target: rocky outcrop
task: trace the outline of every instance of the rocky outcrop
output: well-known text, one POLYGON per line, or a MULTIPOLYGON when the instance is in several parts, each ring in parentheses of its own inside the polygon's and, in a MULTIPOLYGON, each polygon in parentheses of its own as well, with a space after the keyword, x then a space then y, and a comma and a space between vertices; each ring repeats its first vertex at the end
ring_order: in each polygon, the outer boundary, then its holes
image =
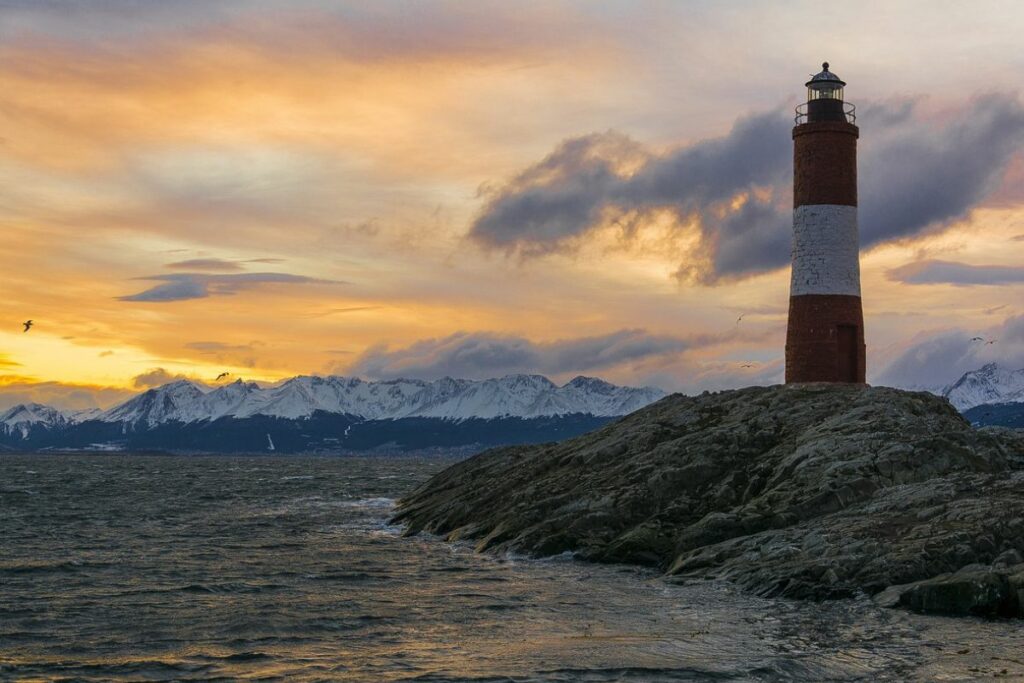
MULTIPOLYGON (((902 586, 895 604, 936 612, 928 595, 943 590, 915 582, 948 581, 967 565, 989 564, 1009 552, 1024 553, 1024 433, 994 429, 973 429, 946 400, 927 393, 844 385, 790 385, 750 388, 692 397, 673 395, 590 434, 555 444, 494 449, 444 470, 401 502, 395 520, 406 524, 408 533, 427 531, 454 539, 473 539, 480 550, 511 550, 544 556, 570 551, 588 561, 637 563, 659 567, 675 580, 725 578, 761 595, 820 599, 879 593, 889 587, 902 586)), ((983 569, 999 577, 999 595, 1009 595, 1018 580, 1006 570, 983 569)), ((989 613, 959 606, 948 613, 989 613)), ((993 614, 1005 613, 1010 607, 995 607, 993 614)))

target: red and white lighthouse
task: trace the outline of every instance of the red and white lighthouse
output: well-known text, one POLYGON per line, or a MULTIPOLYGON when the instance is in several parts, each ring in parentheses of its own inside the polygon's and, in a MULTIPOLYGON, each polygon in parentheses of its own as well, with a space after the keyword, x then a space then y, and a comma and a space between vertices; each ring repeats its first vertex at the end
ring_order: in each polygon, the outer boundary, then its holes
POLYGON ((818 382, 865 383, 866 358, 860 284, 857 208, 857 175, 856 146, 859 133, 853 105, 843 101, 844 82, 830 71, 827 61, 822 70, 807 82, 807 102, 797 107, 796 124, 793 130, 794 150, 794 205, 790 302, 786 346, 785 383, 818 382))

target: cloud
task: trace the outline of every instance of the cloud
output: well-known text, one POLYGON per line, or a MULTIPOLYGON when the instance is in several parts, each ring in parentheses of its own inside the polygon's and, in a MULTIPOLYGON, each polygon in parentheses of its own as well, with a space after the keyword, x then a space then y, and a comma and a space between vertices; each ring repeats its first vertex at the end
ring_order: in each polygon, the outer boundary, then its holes
POLYGON ((134 392, 124 389, 75 384, 69 384, 51 381, 41 382, 28 378, 0 377, 0 410, 4 410, 15 405, 23 403, 40 403, 64 410, 70 411, 109 407, 133 396, 134 392))
POLYGON ((151 276, 135 279, 165 282, 136 294, 118 297, 121 301, 142 302, 168 302, 211 297, 233 295, 241 291, 250 290, 264 284, 349 284, 341 281, 326 280, 283 273, 262 272, 264 273, 253 273, 212 275, 200 273, 187 273, 151 276))
POLYGON ((655 155, 620 133, 610 132, 567 140, 545 159, 524 171, 491 196, 470 229, 470 237, 483 246, 529 257, 572 249, 579 238, 606 223, 607 219, 634 214, 626 232, 641 224, 645 214, 658 209, 672 209, 682 222, 699 217, 706 240, 721 236, 721 250, 716 254, 726 265, 719 271, 740 270, 750 266, 745 257, 733 254, 735 241, 745 236, 760 242, 778 242, 778 248, 788 252, 788 237, 777 198, 749 199, 737 211, 730 208, 738 193, 759 186, 784 186, 791 157, 789 134, 790 123, 779 110, 739 120, 727 136, 683 147, 663 155, 655 155), (757 218, 754 224, 736 217, 757 218))
MULTIPOLYGON (((697 228, 700 246, 680 262, 678 276, 706 283, 758 273, 787 265, 789 260, 792 162, 791 120, 779 110, 741 118, 727 135, 657 154, 615 131, 565 140, 545 159, 521 172, 500 189, 485 193, 486 202, 470 228, 469 237, 482 247, 528 258, 577 248, 582 237, 608 225, 620 225, 623 240, 632 237, 656 211, 672 211, 680 234, 697 228)), ((961 217, 995 190, 1011 159, 1024 141, 1024 109, 1014 97, 994 95, 973 100, 945 125, 935 126, 918 115, 915 101, 870 106, 859 121, 862 128, 859 171, 861 242, 864 247, 934 231, 961 217)))
POLYGON ((864 121, 863 134, 865 153, 860 171, 860 220, 862 244, 867 246, 891 239, 911 236, 960 218, 996 189, 1011 159, 1024 141, 1024 110, 1016 98, 1003 95, 990 95, 972 100, 948 125, 938 128, 909 116, 898 124, 875 132, 870 120, 864 121))
POLYGON ((253 354, 255 346, 259 345, 257 341, 250 344, 229 344, 212 341, 198 341, 184 344, 186 348, 197 351, 217 362, 250 368, 256 367, 257 359, 253 354))
POLYGON ((216 353, 228 351, 252 351, 252 345, 235 345, 212 341, 198 341, 185 343, 185 347, 191 349, 199 351, 203 353, 216 353))
POLYGON ((976 265, 938 260, 927 260, 907 264, 887 271, 887 278, 907 284, 949 284, 961 286, 982 285, 999 285, 1024 283, 1024 267, 1017 266, 976 265))
POLYGON ((1014 369, 1024 367, 1024 316, 1012 316, 994 328, 983 330, 954 329, 929 332, 918 336, 882 370, 872 379, 872 383, 911 389, 926 389, 937 390, 953 382, 966 372, 979 368, 987 363, 994 362, 1014 369), (993 345, 971 340, 979 336, 997 341, 993 345))
POLYGON ((374 346, 362 353, 347 369, 350 373, 375 379, 391 379, 401 377, 434 379, 446 376, 479 379, 514 373, 535 373, 558 375, 598 370, 654 357, 678 354, 695 347, 712 343, 712 337, 683 338, 651 334, 643 330, 621 330, 607 335, 545 342, 534 342, 519 336, 488 333, 459 332, 443 338, 422 340, 403 348, 393 349, 385 345, 374 346))
POLYGON ((167 268, 183 270, 216 271, 239 271, 243 269, 238 262, 221 259, 211 258, 205 259, 191 259, 170 263, 166 265, 167 268))
POLYGON ((1024 242, 1024 233, 1020 235, 1015 236, 1010 240, 1015 241, 1020 241, 1024 242))
POLYGON ((132 384, 137 388, 146 389, 163 385, 177 380, 188 379, 185 375, 179 374, 173 374, 162 368, 155 368, 140 374, 132 378, 132 384))

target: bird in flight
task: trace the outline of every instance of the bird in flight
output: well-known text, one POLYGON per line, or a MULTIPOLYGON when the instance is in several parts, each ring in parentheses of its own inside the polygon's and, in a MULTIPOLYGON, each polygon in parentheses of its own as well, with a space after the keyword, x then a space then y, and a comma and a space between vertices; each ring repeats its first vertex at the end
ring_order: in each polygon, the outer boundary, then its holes
POLYGON ((984 341, 984 338, 982 337, 973 337, 969 340, 972 342, 980 341, 984 341))
POLYGON ((989 340, 985 342, 987 346, 988 345, 991 345, 997 342, 999 340, 989 340))
POLYGON ((29 319, 23 323, 24 328, 23 333, 24 333, 28 332, 33 325, 33 320, 29 319))
POLYGON ((221 379, 230 375, 230 373, 228 372, 222 372, 216 377, 215 381, 219 381, 221 379))
POLYGON ((748 368, 753 367, 757 364, 752 362, 747 362, 749 363, 745 363, 740 366, 742 368, 748 368))
POLYGON ((737 327, 746 314, 745 312, 738 317, 736 321, 736 322, 737 327))

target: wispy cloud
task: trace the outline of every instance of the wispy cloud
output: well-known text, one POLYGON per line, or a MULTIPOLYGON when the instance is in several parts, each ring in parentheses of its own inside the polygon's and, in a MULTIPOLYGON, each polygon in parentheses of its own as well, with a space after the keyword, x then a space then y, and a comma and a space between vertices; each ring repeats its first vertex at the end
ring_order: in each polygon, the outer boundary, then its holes
POLYGON ((214 275, 199 273, 188 273, 150 276, 135 279, 163 282, 164 283, 133 295, 119 297, 121 301, 138 302, 170 302, 218 296, 228 296, 266 284, 327 284, 336 285, 349 283, 341 281, 327 280, 283 273, 264 272, 235 274, 214 275))
POLYGON ((459 332, 444 338, 423 340, 401 348, 391 348, 386 345, 374 346, 363 353, 347 368, 350 373, 377 379, 412 377, 431 379, 447 376, 462 378, 486 378, 509 373, 561 374, 599 370, 652 357, 683 353, 688 349, 716 342, 719 338, 709 337, 687 338, 652 334, 642 330, 621 330, 607 335, 543 342, 535 342, 519 336, 488 333, 459 332))
POLYGON ((79 410, 95 408, 105 408, 131 397, 135 392, 124 389, 51 381, 41 381, 25 377, 0 377, 0 410, 4 410, 14 405, 34 402, 49 405, 62 410, 79 410))
POLYGON ((239 262, 222 259, 210 258, 204 259, 191 259, 170 263, 166 265, 167 268, 181 270, 190 270, 220 272, 223 271, 230 272, 243 270, 243 266, 239 262))
POLYGON ((184 347, 204 353, 218 353, 228 351, 251 351, 254 347, 249 344, 229 344, 212 341, 198 341, 186 343, 184 347))
POLYGON ((1006 318, 1001 325, 980 329, 969 329, 957 328, 922 333, 871 380, 875 383, 906 388, 940 388, 956 380, 965 372, 976 369, 987 363, 995 362, 1014 369, 1024 367, 1024 315, 1006 318), (980 336, 996 343, 990 344, 976 340, 980 336))
POLYGON ((908 284, 950 284, 960 286, 985 285, 1000 285, 1024 283, 1024 266, 977 265, 939 260, 926 260, 907 264, 887 271, 888 279, 908 284))

